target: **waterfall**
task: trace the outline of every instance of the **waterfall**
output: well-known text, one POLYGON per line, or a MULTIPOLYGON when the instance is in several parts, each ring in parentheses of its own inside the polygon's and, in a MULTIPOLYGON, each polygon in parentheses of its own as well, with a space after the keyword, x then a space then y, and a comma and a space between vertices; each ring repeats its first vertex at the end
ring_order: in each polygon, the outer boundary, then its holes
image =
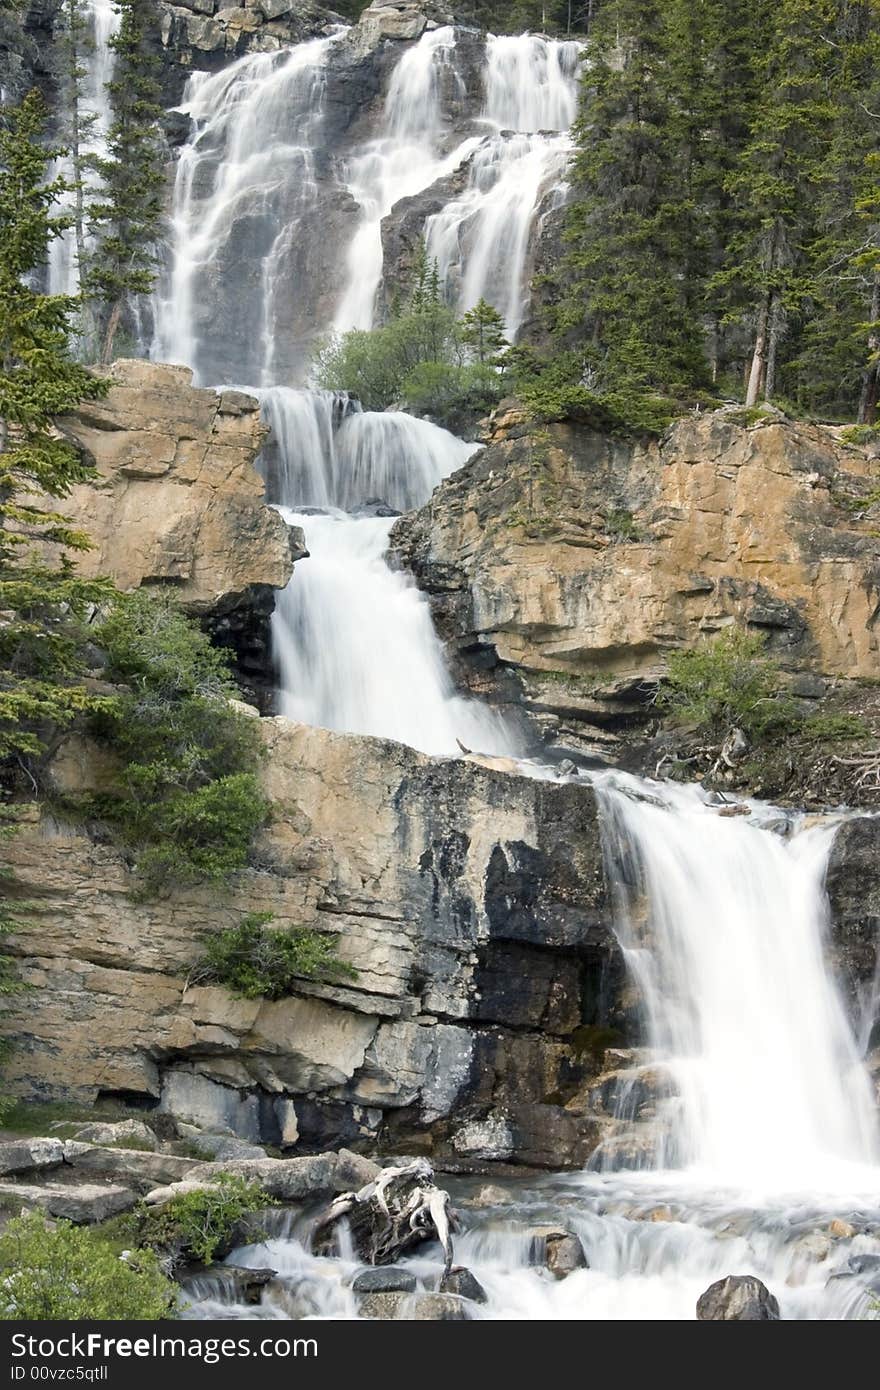
MULTIPOLYGON (((176 172, 172 216, 172 260, 161 284, 155 309, 156 333, 152 355, 157 359, 192 366, 198 383, 213 383, 235 375, 264 386, 274 382, 277 338, 276 301, 288 278, 293 250, 308 232, 308 215, 315 213, 320 191, 315 170, 321 141, 327 61, 338 34, 299 45, 283 53, 259 53, 243 58, 213 77, 196 72, 189 81, 181 110, 191 118, 195 131, 181 153, 176 172), (218 342, 215 313, 230 292, 225 278, 244 271, 247 281, 245 293, 232 293, 224 319, 231 333, 218 342)), ((288 351, 306 367, 311 355, 311 344, 287 344, 288 351)))
POLYGON ((578 67, 582 51, 577 43, 545 40, 531 35, 489 37, 482 122, 493 130, 470 159, 468 185, 461 195, 427 220, 425 231, 428 255, 436 261, 448 296, 461 312, 485 298, 503 315, 509 338, 515 338, 526 314, 526 262, 539 210, 558 208, 565 193, 565 175, 572 148, 568 132, 576 116, 578 67))
MULTIPOLYGON (((80 122, 83 133, 81 141, 81 159, 98 158, 106 154, 106 145, 112 117, 108 85, 112 78, 115 54, 109 43, 118 31, 121 19, 111 0, 87 0, 86 10, 91 48, 83 55, 80 103, 80 122)), ((71 227, 50 243, 48 265, 48 290, 50 294, 76 296, 79 291, 79 267, 77 262, 75 229, 71 227)), ((69 157, 65 156, 53 163, 52 176, 72 180, 74 172, 69 157)), ((75 195, 72 190, 61 197, 57 211, 73 213, 75 195)), ((94 175, 86 166, 83 174, 87 195, 94 184, 94 175)))
POLYGON ((486 39, 482 104, 469 116, 460 31, 445 25, 403 48, 390 73, 371 138, 362 138, 356 92, 346 81, 348 54, 343 30, 287 50, 246 56, 216 75, 192 74, 180 109, 192 121, 192 134, 181 150, 175 174, 169 256, 154 302, 153 358, 191 366, 201 385, 238 378, 263 387, 306 381, 317 343, 328 333, 371 328, 383 272, 383 222, 401 202, 456 175, 464 185, 423 227, 450 302, 465 310, 483 295, 496 305, 514 337, 527 313, 529 255, 540 218, 563 199, 570 142, 567 132, 575 114, 580 45, 528 36, 486 39))
POLYGON ((476 449, 434 425, 399 412, 366 412, 342 395, 277 387, 261 392, 264 415, 274 434, 265 464, 271 493, 288 521, 303 528, 309 552, 279 600, 273 619, 273 644, 280 675, 279 709, 291 719, 335 730, 395 739, 432 754, 460 754, 460 745, 487 753, 513 753, 516 744, 501 718, 489 709, 456 693, 426 600, 408 575, 390 568, 385 555, 396 512, 423 504, 440 481, 465 462, 476 449))
POLYGON ((658 1166, 682 1165, 718 1181, 782 1188, 829 1189, 852 1181, 851 1170, 879 1161, 877 1116, 858 1050, 824 957, 827 917, 823 880, 834 831, 828 823, 782 835, 778 811, 768 829, 760 812, 726 819, 695 787, 644 783, 611 772, 594 778, 600 800, 608 878, 616 893, 616 930, 642 997, 652 1058, 669 1069, 678 1097, 669 1103, 670 1133, 660 1145, 658 1166))

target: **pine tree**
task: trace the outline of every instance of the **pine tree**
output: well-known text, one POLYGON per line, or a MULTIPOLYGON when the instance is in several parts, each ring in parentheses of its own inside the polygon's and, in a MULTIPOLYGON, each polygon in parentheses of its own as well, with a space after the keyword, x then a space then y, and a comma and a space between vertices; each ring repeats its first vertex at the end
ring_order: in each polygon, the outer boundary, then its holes
POLYGON ((606 0, 594 25, 590 65, 584 76, 584 94, 576 131, 578 149, 572 172, 573 197, 565 229, 569 248, 561 269, 559 298, 555 313, 557 342, 582 354, 582 382, 601 397, 620 392, 660 393, 671 398, 687 397, 707 382, 702 327, 695 311, 693 279, 689 272, 697 238, 691 183, 689 144, 682 144, 680 113, 671 99, 672 79, 662 0, 606 0))
POLYGON ((480 364, 492 364, 496 362, 501 352, 509 345, 504 335, 505 324, 502 315, 482 297, 475 307, 464 314, 459 326, 459 335, 464 346, 470 350, 480 364))
POLYGON ((815 233, 806 250, 810 282, 810 301, 794 366, 800 402, 812 410, 870 423, 876 414, 880 307, 880 158, 876 152, 880 135, 880 0, 841 0, 835 29, 827 35, 834 67, 833 92, 837 110, 833 137, 824 159, 825 171, 816 209, 815 233))
POLYGON ((159 120, 162 114, 158 60, 150 45, 160 26, 155 0, 114 0, 122 16, 119 31, 111 42, 116 54, 115 77, 109 85, 115 115, 108 138, 108 157, 98 162, 103 190, 92 214, 99 240, 83 285, 97 307, 102 329, 101 362, 111 362, 115 341, 126 305, 133 299, 151 293, 158 263, 157 247, 162 221, 165 178, 159 120))
MULTIPOLYGON (((91 177, 96 168, 96 159, 88 153, 98 118, 96 113, 88 111, 83 100, 83 81, 87 73, 85 59, 95 44, 84 0, 62 0, 59 16, 58 60, 59 92, 61 107, 62 140, 69 153, 71 179, 74 197, 72 225, 77 269, 77 282, 81 281, 88 267, 87 234, 88 207, 91 177)), ((80 305, 80 335, 83 358, 88 361, 93 355, 94 328, 90 302, 84 297, 80 305)))
POLYGON ((98 399, 107 385, 73 361, 69 352, 70 320, 76 306, 70 298, 44 295, 34 287, 51 239, 62 234, 70 220, 51 212, 65 184, 46 178, 50 162, 59 152, 43 145, 46 114, 41 96, 31 92, 0 133, 0 490, 0 762, 40 754, 52 729, 66 724, 91 703, 78 678, 76 621, 87 605, 107 594, 107 584, 78 580, 67 552, 85 549, 89 542, 62 515, 46 507, 44 498, 61 498, 92 473, 76 449, 53 425, 54 417, 68 413, 82 400, 98 399), (54 550, 62 556, 55 566, 45 557, 54 550))
POLYGON ((809 292, 804 253, 825 174, 824 153, 836 112, 832 96, 833 48, 825 42, 835 23, 835 0, 779 0, 760 75, 761 88, 751 125, 751 136, 738 164, 727 181, 727 188, 742 213, 744 226, 732 242, 730 263, 716 276, 716 289, 728 298, 728 313, 752 324, 752 347, 746 394, 747 406, 775 397, 781 345, 789 316, 801 314, 809 292))

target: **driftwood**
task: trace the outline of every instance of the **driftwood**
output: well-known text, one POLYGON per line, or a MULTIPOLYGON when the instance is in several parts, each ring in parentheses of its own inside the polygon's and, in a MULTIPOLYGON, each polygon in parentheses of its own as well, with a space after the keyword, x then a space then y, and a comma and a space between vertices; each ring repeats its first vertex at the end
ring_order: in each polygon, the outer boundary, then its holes
POLYGON ((318 1219, 313 1234, 313 1246, 318 1254, 333 1248, 338 1224, 345 1221, 358 1256, 365 1262, 374 1265, 391 1264, 412 1248, 428 1240, 437 1239, 443 1248, 446 1274, 451 1269, 453 1260, 452 1233, 458 1225, 450 1206, 448 1193, 436 1186, 432 1167, 425 1159, 418 1159, 404 1166, 384 1168, 376 1179, 355 1192, 342 1193, 318 1219))

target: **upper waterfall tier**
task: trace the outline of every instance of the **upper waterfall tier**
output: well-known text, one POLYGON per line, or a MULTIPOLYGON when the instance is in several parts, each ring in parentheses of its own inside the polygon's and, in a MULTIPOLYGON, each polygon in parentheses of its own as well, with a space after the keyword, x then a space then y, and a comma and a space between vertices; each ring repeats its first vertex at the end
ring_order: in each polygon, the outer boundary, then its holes
POLYGON ((202 383, 236 379, 259 387, 305 380, 316 345, 329 331, 372 326, 381 300, 401 288, 416 239, 426 237, 450 302, 465 310, 484 295, 502 312, 514 337, 525 316, 536 238, 544 216, 564 198, 569 128, 576 110, 579 45, 527 35, 498 38, 449 27, 429 31, 415 44, 382 44, 364 56, 345 30, 280 53, 251 54, 216 76, 193 75, 183 104, 193 126, 176 171, 170 255, 156 299, 153 356, 191 366, 202 383))

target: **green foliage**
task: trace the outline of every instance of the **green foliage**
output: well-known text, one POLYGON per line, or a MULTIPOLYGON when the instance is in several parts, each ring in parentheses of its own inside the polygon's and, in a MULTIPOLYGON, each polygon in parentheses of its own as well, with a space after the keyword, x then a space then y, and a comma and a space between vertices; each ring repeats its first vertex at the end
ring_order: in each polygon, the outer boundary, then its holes
POLYGON ((862 446, 874 443, 880 443, 880 426, 863 424, 848 427, 840 432, 841 443, 862 446))
POLYGON ((637 541, 639 537, 632 512, 622 508, 615 508, 608 511, 605 515, 605 528, 608 535, 615 539, 623 541, 637 541))
POLYGON ((96 728, 120 758, 119 794, 103 797, 95 809, 118 826, 127 843, 137 848, 137 865, 145 893, 155 893, 170 885, 225 881, 246 865, 251 842, 269 811, 254 770, 263 750, 254 720, 229 704, 234 692, 225 655, 213 648, 202 631, 164 596, 141 592, 118 599, 108 617, 96 630, 96 638, 107 652, 107 675, 130 688, 100 715, 96 728))
POLYGON ((102 190, 91 209, 91 224, 98 234, 98 246, 82 279, 83 291, 94 303, 101 327, 101 361, 108 364, 113 358, 115 340, 127 302, 152 292, 158 261, 158 247, 164 210, 164 144, 159 123, 162 115, 160 68, 155 45, 162 26, 156 0, 114 0, 122 16, 119 31, 110 42, 115 54, 114 76, 109 86, 114 116, 108 138, 108 157, 98 162, 102 190))
POLYGON ((871 729, 864 719, 851 713, 837 713, 819 714, 807 717, 800 725, 798 731, 802 737, 813 742, 826 743, 864 739, 871 736, 871 729))
POLYGON ((240 997, 278 999, 293 993, 299 980, 326 977, 353 977, 356 973, 352 967, 336 958, 334 938, 309 929, 270 927, 272 913, 253 913, 244 917, 239 925, 212 933, 207 939, 204 957, 195 968, 192 977, 199 982, 215 982, 223 985, 240 997))
POLYGON ((784 694, 778 664, 765 653, 763 635, 749 633, 741 628, 732 628, 713 641, 671 654, 665 685, 658 695, 657 706, 676 722, 717 737, 724 737, 733 728, 740 728, 751 738, 760 738, 775 728, 790 724, 795 714, 793 702, 784 694))
POLYGON ((416 256, 408 301, 386 323, 373 330, 354 330, 332 341, 320 354, 315 368, 318 384, 326 389, 352 392, 368 411, 404 407, 454 427, 461 417, 481 415, 500 399, 505 383, 498 365, 504 342, 501 316, 483 301, 460 321, 442 299, 436 264, 428 261, 423 245, 416 256))
POLYGON ((231 1247, 237 1223, 245 1217, 275 1205, 274 1199, 268 1197, 258 1182, 249 1181, 239 1175, 220 1174, 215 1187, 189 1192, 175 1197, 160 1208, 141 1208, 138 1239, 148 1250, 171 1255, 175 1262, 192 1261, 208 1264, 231 1247))
POLYGON ((106 384, 74 362, 69 354, 70 318, 76 303, 68 298, 41 294, 36 287, 50 241, 63 233, 68 221, 51 212, 64 184, 48 178, 49 162, 56 152, 43 143, 46 114, 40 94, 31 93, 0 127, 0 409, 0 667, 0 762, 39 756, 55 730, 70 723, 80 712, 96 706, 80 683, 80 623, 90 605, 107 596, 108 584, 78 580, 66 552, 87 549, 88 539, 73 529, 63 515, 46 507, 43 497, 64 498, 73 485, 90 479, 93 473, 76 448, 53 428, 54 417, 70 412, 83 400, 94 400, 105 394, 106 384), (60 553, 55 564, 46 559, 47 550, 60 553))
POLYGON ((0 1234, 0 1319, 32 1321, 75 1320, 158 1320, 172 1316, 176 1301, 176 1287, 162 1272, 154 1251, 136 1251, 125 1261, 96 1233, 63 1221, 50 1224, 39 1211, 13 1219, 0 1234))

